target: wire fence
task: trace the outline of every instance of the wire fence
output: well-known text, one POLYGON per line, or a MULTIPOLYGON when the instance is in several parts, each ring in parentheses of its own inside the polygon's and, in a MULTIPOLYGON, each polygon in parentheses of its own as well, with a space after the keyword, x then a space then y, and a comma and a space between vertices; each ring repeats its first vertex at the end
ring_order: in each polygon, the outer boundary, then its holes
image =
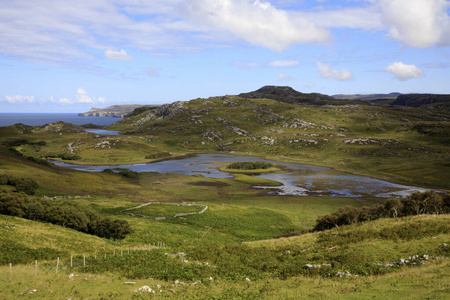
MULTIPOLYGON (((7 281, 12 282, 15 280, 23 280, 24 268, 28 270, 25 271, 27 277, 38 277, 42 273, 50 273, 53 271, 56 275, 59 272, 75 269, 82 267, 87 267, 96 260, 106 260, 112 257, 119 256, 125 256, 133 254, 137 249, 115 249, 115 250, 101 254, 91 256, 81 255, 73 255, 69 257, 64 257, 62 258, 58 257, 54 260, 45 260, 40 262, 36 260, 31 264, 23 264, 15 265, 9 262, 8 275, 7 281), (20 273, 15 274, 15 269, 20 269, 20 273)), ((144 245, 144 249, 140 248, 139 251, 156 249, 161 248, 166 248, 165 242, 156 242, 158 243, 144 245)))

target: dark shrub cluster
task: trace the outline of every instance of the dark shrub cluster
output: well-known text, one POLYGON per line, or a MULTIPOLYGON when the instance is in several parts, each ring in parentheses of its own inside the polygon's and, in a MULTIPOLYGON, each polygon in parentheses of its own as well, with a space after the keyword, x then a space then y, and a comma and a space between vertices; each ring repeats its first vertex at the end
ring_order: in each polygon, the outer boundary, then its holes
POLYGON ((50 167, 52 167, 52 164, 48 161, 46 159, 38 158, 32 156, 28 156, 26 159, 35 163, 39 164, 43 166, 50 167))
POLYGON ((128 234, 133 232, 128 222, 124 220, 114 220, 107 217, 103 217, 92 211, 84 207, 74 203, 54 203, 48 200, 29 197, 22 194, 0 193, 0 214, 22 217, 30 220, 47 222, 76 230, 82 232, 110 239, 123 239, 128 234))
POLYGON ((418 192, 402 199, 396 198, 389 199, 384 205, 375 205, 368 207, 363 207, 357 208, 349 206, 343 207, 333 213, 317 218, 314 230, 319 231, 325 230, 345 225, 354 224, 359 222, 375 220, 384 217, 393 217, 391 218, 423 214, 437 214, 450 213, 450 194, 438 194, 433 191, 428 191, 422 193, 418 192))
POLYGON ((146 156, 145 155, 145 159, 157 159, 166 158, 171 156, 171 154, 167 152, 160 152, 156 153, 153 153, 146 156))
POLYGON ((46 142, 45 141, 31 142, 25 139, 18 139, 11 141, 7 141, 3 142, 4 145, 12 147, 15 147, 23 145, 30 145, 45 146, 46 144, 46 142))
POLYGON ((44 157, 49 158, 59 158, 63 160, 79 160, 81 157, 75 154, 67 153, 48 153, 44 155, 46 156, 44 157))
POLYGON ((249 170, 264 169, 268 169, 274 166, 272 165, 274 164, 258 161, 256 162, 234 162, 227 166, 227 169, 249 170))
POLYGON ((29 195, 34 195, 36 191, 39 186, 37 182, 35 180, 28 178, 19 178, 11 175, 1 174, 0 177, 0 185, 7 185, 14 186, 18 192, 22 192, 29 195))
POLYGON ((102 171, 103 173, 114 174, 118 174, 124 177, 132 179, 136 179, 139 177, 139 173, 126 169, 115 168, 114 170, 112 169, 107 168, 102 171))

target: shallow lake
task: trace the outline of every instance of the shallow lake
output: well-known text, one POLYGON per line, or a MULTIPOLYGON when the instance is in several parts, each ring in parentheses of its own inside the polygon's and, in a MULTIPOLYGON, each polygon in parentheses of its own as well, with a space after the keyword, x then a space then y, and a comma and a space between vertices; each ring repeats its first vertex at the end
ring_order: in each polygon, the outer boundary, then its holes
POLYGON ((99 129, 86 129, 85 132, 93 133, 101 135, 120 135, 120 133, 119 131, 115 131, 99 129))
POLYGON ((313 196, 360 197, 368 195, 386 198, 395 196, 402 197, 417 191, 426 191, 427 189, 396 184, 368 177, 336 171, 330 168, 311 165, 273 161, 249 156, 239 156, 223 154, 200 154, 193 157, 174 160, 169 160, 146 164, 135 164, 115 166, 88 166, 69 164, 52 160, 55 165, 86 171, 100 172, 106 169, 113 169, 118 168, 131 170, 137 172, 177 173, 188 175, 200 174, 205 177, 220 178, 233 178, 230 174, 219 170, 220 163, 231 162, 256 161, 262 161, 284 166, 289 170, 283 173, 267 173, 254 176, 269 179, 280 182, 283 186, 273 187, 260 186, 256 188, 266 189, 268 193, 280 195, 313 196))

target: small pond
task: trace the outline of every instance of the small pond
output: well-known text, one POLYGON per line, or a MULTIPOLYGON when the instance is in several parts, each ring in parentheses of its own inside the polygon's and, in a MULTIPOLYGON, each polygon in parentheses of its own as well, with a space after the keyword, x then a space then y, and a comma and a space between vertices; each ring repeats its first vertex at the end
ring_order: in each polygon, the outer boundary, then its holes
POLYGON ((220 163, 231 162, 256 161, 262 161, 284 166, 289 170, 282 173, 272 173, 260 174, 255 176, 269 179, 279 182, 283 185, 274 187, 258 186, 257 188, 265 189, 268 193, 276 195, 319 196, 353 197, 357 198, 367 195, 386 198, 395 196, 402 197, 417 191, 426 191, 427 189, 396 184, 368 177, 335 171, 331 168, 303 164, 279 162, 248 156, 239 156, 223 154, 200 154, 193 157, 174 160, 169 160, 146 164, 135 164, 115 166, 88 166, 69 164, 57 161, 52 161, 55 165, 86 171, 100 172, 106 169, 112 169, 116 168, 127 169, 137 172, 177 173, 188 175, 200 174, 205 177, 220 178, 233 178, 230 174, 219 170, 220 163))
POLYGON ((101 135, 120 135, 120 133, 119 131, 115 131, 99 129, 86 129, 85 132, 93 133, 101 135))

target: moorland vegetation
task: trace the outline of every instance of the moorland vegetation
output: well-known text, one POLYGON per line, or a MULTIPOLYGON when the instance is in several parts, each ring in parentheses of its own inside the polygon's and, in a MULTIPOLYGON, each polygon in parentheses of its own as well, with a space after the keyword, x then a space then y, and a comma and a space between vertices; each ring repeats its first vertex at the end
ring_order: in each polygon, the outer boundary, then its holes
POLYGON ((385 102, 334 99, 318 94, 303 94, 286 87, 268 87, 251 93, 180 102, 154 107, 141 107, 105 129, 121 131, 121 135, 101 135, 84 132, 85 127, 59 122, 34 127, 18 124, 0 128, 0 298, 49 298, 141 299, 154 298, 183 299, 296 299, 300 297, 360 299, 379 297, 390 299, 447 299, 450 294, 450 222, 448 189, 450 130, 448 110, 445 103, 431 103, 419 107, 391 106, 385 102), (349 197, 284 196, 266 193, 252 187, 265 180, 251 176, 251 170, 282 172, 274 166, 242 163, 226 165, 232 178, 214 178, 154 172, 138 173, 120 168, 119 164, 142 163, 212 152, 248 155, 280 161, 320 165, 390 181, 432 189, 400 199, 388 199, 368 195, 361 198, 349 197), (112 165, 103 172, 88 172, 59 167, 48 162, 49 158, 72 163, 112 165), (176 215, 196 211, 186 202, 208 207, 202 214, 176 215))

